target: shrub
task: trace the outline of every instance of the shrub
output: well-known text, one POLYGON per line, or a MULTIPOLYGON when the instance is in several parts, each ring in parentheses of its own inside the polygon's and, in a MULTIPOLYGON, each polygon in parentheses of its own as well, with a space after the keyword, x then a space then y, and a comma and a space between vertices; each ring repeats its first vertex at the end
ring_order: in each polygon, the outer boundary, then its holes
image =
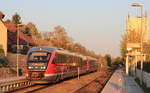
POLYGON ((8 59, 4 56, 0 56, 0 67, 7 67, 8 65, 8 59))
POLYGON ((4 56, 4 50, 0 48, 0 56, 4 56))
POLYGON ((0 67, 4 67, 8 66, 8 60, 6 56, 5 58, 4 51, 3 49, 0 49, 0 67))
POLYGON ((29 47, 27 46, 23 46, 23 49, 21 49, 21 53, 23 54, 27 54, 27 53, 29 49, 29 47))

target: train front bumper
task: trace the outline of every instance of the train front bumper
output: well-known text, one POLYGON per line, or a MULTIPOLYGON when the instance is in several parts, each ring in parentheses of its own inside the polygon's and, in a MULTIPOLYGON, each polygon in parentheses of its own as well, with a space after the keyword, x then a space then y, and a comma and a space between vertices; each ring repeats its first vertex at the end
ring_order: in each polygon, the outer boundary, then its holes
POLYGON ((53 74, 45 74, 44 77, 39 78, 27 77, 27 79, 31 81, 33 83, 38 83, 36 84, 41 83, 51 83, 55 82, 55 81, 57 77, 57 75, 53 74))

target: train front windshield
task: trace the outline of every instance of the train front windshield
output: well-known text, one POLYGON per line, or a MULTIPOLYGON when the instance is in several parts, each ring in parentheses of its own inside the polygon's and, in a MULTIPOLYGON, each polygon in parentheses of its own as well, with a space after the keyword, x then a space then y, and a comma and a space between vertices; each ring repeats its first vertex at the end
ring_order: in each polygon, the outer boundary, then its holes
POLYGON ((36 51, 32 52, 31 52, 28 57, 28 69, 31 71, 44 71, 46 69, 51 56, 51 53, 50 52, 38 51, 34 52, 36 51))

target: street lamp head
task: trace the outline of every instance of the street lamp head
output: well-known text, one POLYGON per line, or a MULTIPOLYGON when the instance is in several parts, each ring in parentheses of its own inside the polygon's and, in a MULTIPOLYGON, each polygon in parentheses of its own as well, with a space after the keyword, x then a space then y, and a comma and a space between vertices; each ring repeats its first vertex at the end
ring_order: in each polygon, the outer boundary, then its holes
POLYGON ((127 48, 128 53, 130 51, 132 51, 132 48, 127 48))
POLYGON ((137 7, 143 7, 144 5, 145 4, 138 3, 134 3, 130 6, 137 7))
POLYGON ((5 16, 0 10, 0 20, 2 20, 5 16))

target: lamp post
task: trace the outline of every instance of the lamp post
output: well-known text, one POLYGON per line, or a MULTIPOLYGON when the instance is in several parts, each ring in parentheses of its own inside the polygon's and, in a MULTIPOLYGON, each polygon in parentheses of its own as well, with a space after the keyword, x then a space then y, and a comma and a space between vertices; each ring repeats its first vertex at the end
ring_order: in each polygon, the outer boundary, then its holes
POLYGON ((19 27, 23 26, 23 24, 17 24, 17 63, 16 61, 17 69, 16 67, 17 73, 17 77, 19 77, 19 51, 20 53, 19 46, 19 27))
POLYGON ((130 46, 129 48, 127 43, 127 47, 126 51, 127 49, 126 60, 126 73, 128 76, 129 72, 129 59, 133 50, 130 46))
POLYGON ((143 56, 144 58, 143 53, 143 6, 145 5, 138 3, 133 3, 132 6, 135 7, 140 7, 141 9, 141 36, 140 40, 141 38, 140 42, 141 46, 141 51, 140 49, 141 53, 141 82, 140 82, 142 85, 142 81, 143 71, 143 56))

